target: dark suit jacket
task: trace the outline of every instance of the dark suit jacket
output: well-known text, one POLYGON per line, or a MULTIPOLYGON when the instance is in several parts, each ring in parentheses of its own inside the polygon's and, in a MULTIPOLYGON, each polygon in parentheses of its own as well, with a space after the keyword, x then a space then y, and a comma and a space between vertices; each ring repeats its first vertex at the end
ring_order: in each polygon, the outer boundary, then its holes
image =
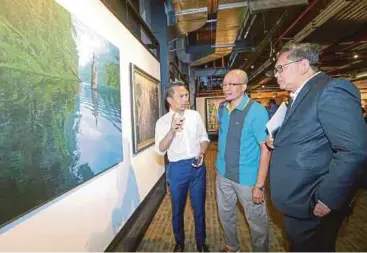
POLYGON ((270 166, 270 183, 271 197, 277 209, 287 215, 300 218, 309 218, 318 199, 332 209, 339 209, 347 202, 360 171, 361 166, 367 157, 367 135, 365 123, 360 109, 361 105, 360 94, 357 88, 349 81, 338 79, 333 79, 321 72, 309 80, 300 91, 293 105, 289 108, 282 126, 276 136, 270 166))

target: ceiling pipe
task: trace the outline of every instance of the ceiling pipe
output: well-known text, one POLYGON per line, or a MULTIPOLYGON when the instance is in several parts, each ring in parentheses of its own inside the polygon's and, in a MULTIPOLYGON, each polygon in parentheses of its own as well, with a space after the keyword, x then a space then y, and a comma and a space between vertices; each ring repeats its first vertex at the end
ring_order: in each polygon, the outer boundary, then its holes
POLYGON ((363 39, 359 41, 356 41, 352 44, 340 50, 345 51, 357 46, 358 45, 367 43, 367 40, 363 39))
POLYGON ((267 68, 273 64, 273 61, 271 59, 267 59, 261 66, 256 69, 254 73, 250 76, 249 81, 251 81, 257 76, 267 69, 267 68))
MULTIPOLYGON (((244 40, 246 40, 247 37, 251 28, 252 28, 252 26, 257 16, 257 14, 255 14, 252 18, 250 22, 250 24, 246 31, 244 36, 244 40)), ((233 52, 232 50, 232 53, 234 53, 232 60, 230 57, 230 61, 229 68, 231 68, 237 57, 238 53, 239 52, 233 52)), ((241 35, 240 33, 238 39, 242 36, 241 35)), ((249 14, 248 17, 250 16, 249 14)))
POLYGON ((240 40, 243 33, 244 29, 247 25, 247 23, 250 17, 250 13, 248 9, 245 15, 246 16, 244 21, 238 34, 237 39, 238 40, 240 40))
POLYGON ((322 11, 319 15, 308 24, 299 32, 295 35, 293 40, 287 43, 288 44, 289 43, 296 42, 296 43, 301 41, 307 37, 319 27, 325 23, 331 18, 338 13, 344 8, 351 3, 351 1, 339 0, 335 0, 330 4, 329 4, 327 8, 322 11))
POLYGON ((255 14, 252 18, 252 19, 248 28, 245 33, 244 38, 245 39, 246 39, 249 33, 250 29, 251 29, 254 22, 257 16, 257 14, 255 14))
POLYGON ((331 73, 336 71, 344 69, 356 64, 363 62, 365 60, 356 60, 358 61, 351 62, 347 64, 337 67, 331 70, 327 71, 327 73, 331 73))
POLYGON ((258 46, 253 54, 249 60, 243 63, 240 67, 242 69, 247 70, 258 58, 261 54, 264 49, 270 42, 273 36, 288 14, 288 12, 286 9, 281 16, 272 28, 258 46))
MULTIPOLYGON (((325 51, 325 50, 330 48, 336 45, 338 45, 339 42, 342 42, 349 38, 353 37, 360 34, 363 34, 364 37, 365 31, 366 30, 362 28, 362 29, 351 34, 348 34, 329 44, 322 46, 321 51, 325 51)), ((345 51, 352 47, 354 47, 354 43, 353 42, 352 45, 349 45, 339 50, 341 51, 345 51)), ((360 42, 360 39, 356 39, 358 40, 355 42, 356 44, 359 40, 360 42)), ((366 39, 366 37, 363 38, 366 39)), ((359 37, 361 37, 360 35, 359 37)), ((362 41, 363 43, 363 40, 362 41)))
MULTIPOLYGON (((315 5, 318 1, 319 0, 314 0, 301 14, 278 38, 273 45, 274 46, 282 39, 283 39, 292 28, 310 11, 315 7, 315 5)), ((254 74, 250 76, 250 81, 260 74, 272 64, 272 60, 270 58, 260 66, 254 74)))
MULTIPOLYGON (((245 19, 239 32, 237 37, 237 41, 241 39, 244 29, 245 28, 250 17, 250 13, 249 10, 247 10, 245 19)), ((231 67, 234 62, 236 58, 238 53, 233 50, 229 58, 228 65, 229 68, 231 68, 231 67)), ((251 24, 250 25, 251 27, 251 24)))
POLYGON ((359 73, 352 77, 347 80, 354 81, 362 79, 366 79, 367 77, 367 71, 359 73))
MULTIPOLYGON (((289 41, 286 45, 293 42, 299 42, 301 41, 313 32, 316 28, 312 28, 315 26, 316 27, 326 22, 349 3, 344 3, 347 1, 341 0, 334 0, 331 4, 330 3, 326 9, 325 9, 314 19, 299 32, 294 36, 294 39, 289 41)), ((259 71, 255 71, 256 75, 252 75, 249 80, 251 80, 268 68, 272 63, 271 59, 268 59, 263 65, 259 67, 259 71)), ((257 84, 250 88, 255 89, 261 85, 257 84)), ((309 12, 308 8, 303 12, 309 12)), ((302 12, 300 16, 305 16, 302 12)), ((285 31, 292 29, 292 27, 289 28, 285 31)), ((301 21, 297 18, 297 22, 301 21)), ((292 23, 291 26, 292 26, 296 25, 292 23)), ((313 3, 318 1, 314 1, 313 3)), ((285 33, 283 37, 286 35, 285 33)))
POLYGON ((282 33, 274 43, 274 47, 279 41, 281 41, 285 35, 287 35, 287 34, 302 18, 312 10, 318 1, 319 0, 315 0, 310 4, 308 6, 294 22, 282 33))

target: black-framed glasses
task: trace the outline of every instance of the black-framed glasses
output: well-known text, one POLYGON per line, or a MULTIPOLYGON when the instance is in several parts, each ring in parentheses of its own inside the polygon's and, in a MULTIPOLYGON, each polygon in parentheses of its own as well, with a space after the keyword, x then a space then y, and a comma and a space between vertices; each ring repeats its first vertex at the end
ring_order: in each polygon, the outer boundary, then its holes
POLYGON ((221 88, 225 88, 226 87, 231 88, 238 85, 243 85, 247 83, 222 83, 220 84, 221 88))
POLYGON ((283 68, 288 65, 290 64, 299 62, 303 60, 304 59, 302 59, 295 61, 291 62, 281 65, 276 66, 274 69, 274 75, 277 73, 281 73, 283 72, 283 68))

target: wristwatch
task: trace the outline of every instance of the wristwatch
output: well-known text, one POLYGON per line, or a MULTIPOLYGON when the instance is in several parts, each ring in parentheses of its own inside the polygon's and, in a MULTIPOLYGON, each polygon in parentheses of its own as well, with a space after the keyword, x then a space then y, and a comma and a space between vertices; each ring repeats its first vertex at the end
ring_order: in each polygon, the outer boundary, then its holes
POLYGON ((254 186, 261 191, 264 192, 265 190, 265 185, 257 184, 254 186))

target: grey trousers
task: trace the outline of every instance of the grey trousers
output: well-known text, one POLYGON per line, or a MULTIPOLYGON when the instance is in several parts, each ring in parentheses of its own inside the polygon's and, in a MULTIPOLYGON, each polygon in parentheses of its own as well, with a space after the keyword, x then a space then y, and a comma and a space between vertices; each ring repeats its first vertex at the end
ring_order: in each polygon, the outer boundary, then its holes
POLYGON ((252 251, 260 252, 264 252, 268 251, 268 239, 269 235, 268 230, 268 219, 265 202, 261 204, 254 204, 252 201, 252 187, 247 187, 225 178, 217 174, 216 183, 216 187, 217 201, 220 221, 224 231, 226 247, 227 246, 233 251, 240 251, 238 236, 237 238, 237 230, 236 207, 237 200, 239 200, 243 207, 248 222, 250 227, 252 246, 252 251))

